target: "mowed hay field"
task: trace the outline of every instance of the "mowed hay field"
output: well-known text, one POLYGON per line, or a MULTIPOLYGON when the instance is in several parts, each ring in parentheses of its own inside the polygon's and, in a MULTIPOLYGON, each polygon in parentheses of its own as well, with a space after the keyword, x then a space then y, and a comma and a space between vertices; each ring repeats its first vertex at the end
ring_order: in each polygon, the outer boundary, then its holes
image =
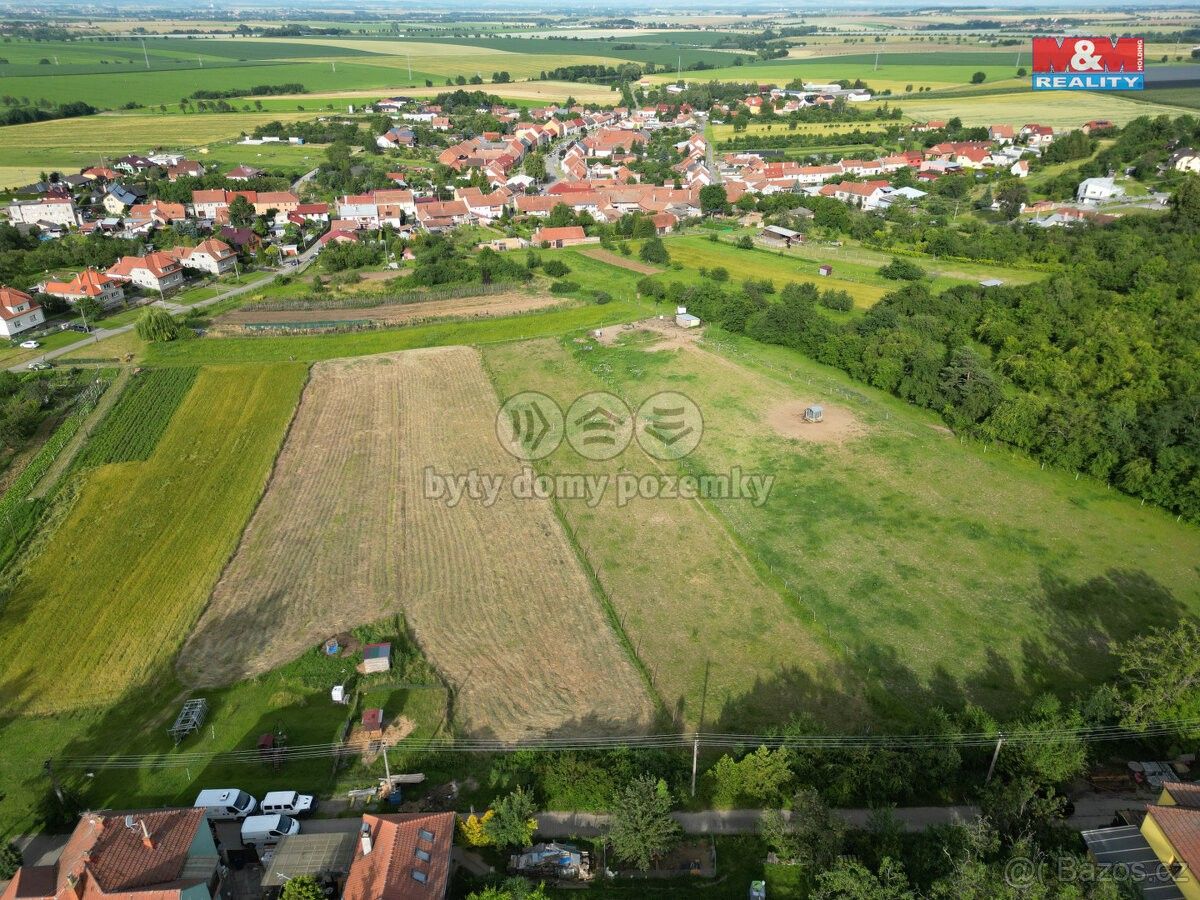
POLYGON ((451 347, 317 363, 264 498, 178 662, 181 678, 197 686, 227 684, 281 665, 330 634, 402 612, 424 652, 455 690, 455 723, 467 733, 509 738, 573 731, 633 731, 649 727, 655 710, 639 673, 625 653, 547 501, 519 501, 505 493, 490 508, 468 500, 452 508, 423 494, 424 470, 515 475, 521 467, 502 449, 494 434, 497 399, 474 349, 451 347))
MULTIPOLYGON (((1033 120, 1057 128, 1077 128, 1089 120, 1103 118, 1122 126, 1137 117, 1145 116, 1194 114, 1194 110, 1157 103, 1131 100, 1109 93, 1057 91, 1041 91, 1034 95, 1030 89, 1019 89, 1012 93, 925 99, 886 97, 892 106, 899 106, 906 117, 916 121, 957 117, 967 126, 985 126, 991 124, 1010 124, 1018 127, 1033 120)), ((1156 92, 1144 92, 1146 98, 1153 98, 1156 92)))
POLYGON ((306 377, 304 365, 278 364, 265 366, 217 367, 202 370, 148 459, 102 466, 86 474, 79 496, 13 586, 0 621, 0 710, 6 713, 53 713, 112 702, 145 682, 161 676, 204 605, 264 487, 306 377))
MULTIPOLYGON (((767 504, 723 500, 706 506, 730 532, 746 558, 771 571, 782 600, 765 616, 740 597, 730 607, 741 628, 757 628, 744 665, 760 665, 774 654, 787 661, 753 693, 788 698, 807 711, 835 710, 826 723, 844 728, 866 695, 875 721, 901 720, 923 705, 975 702, 1007 714, 1038 693, 1081 691, 1115 674, 1109 644, 1200 611, 1200 530, 1093 482, 1050 470, 1000 449, 960 443, 937 419, 784 349, 713 333, 698 347, 648 353, 643 344, 563 354, 522 388, 557 382, 582 369, 609 389, 634 399, 664 388, 686 393, 705 413, 704 439, 690 461, 695 472, 723 472, 735 465, 777 477, 767 504), (793 628, 830 647, 814 679, 790 670, 813 657, 803 643, 779 638, 793 628), (812 401, 824 405, 833 423, 807 426, 798 422, 801 408, 812 401)), ((706 632, 707 609, 682 591, 667 626, 672 637, 692 644, 689 656, 731 665, 739 656, 721 631, 706 632)), ((661 561, 648 570, 655 588, 638 596, 641 608, 665 604, 679 575, 670 570, 676 508, 660 501, 661 520, 641 538, 661 561)), ((581 527, 578 532, 585 553, 610 557, 612 570, 637 551, 632 541, 618 543, 581 527)), ((711 545, 689 549, 693 568, 740 564, 739 553, 711 545)), ((735 722, 745 703, 738 702, 727 718, 735 722)), ((512 351, 513 365, 534 354, 512 351)))
MULTIPOLYGON (((679 728, 750 730, 776 726, 795 714, 808 713, 845 727, 863 721, 865 708, 856 695, 856 675, 845 670, 793 598, 783 594, 762 567, 749 557, 712 507, 699 501, 636 498, 622 508, 611 485, 595 506, 584 499, 560 499, 560 507, 651 679, 653 687, 679 728)), ((550 339, 490 346, 484 351, 487 364, 503 396, 530 389, 545 392, 566 410, 575 398, 596 390, 616 390, 633 409, 658 388, 693 393, 686 383, 663 375, 674 353, 592 350, 604 360, 612 354, 634 353, 640 373, 619 386, 606 379, 603 361, 595 374, 580 365, 569 348, 576 345, 550 339)), ((594 478, 615 479, 620 473, 677 475, 689 471, 680 464, 654 460, 634 444, 610 461, 585 460, 565 443, 537 466, 544 474, 581 473, 594 478)))

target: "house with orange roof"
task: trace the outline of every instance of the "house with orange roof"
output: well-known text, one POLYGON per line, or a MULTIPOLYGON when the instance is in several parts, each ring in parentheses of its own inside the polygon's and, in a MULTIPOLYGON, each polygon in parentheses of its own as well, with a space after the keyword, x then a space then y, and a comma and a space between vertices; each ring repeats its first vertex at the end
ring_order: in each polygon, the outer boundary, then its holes
POLYGON ((93 298, 106 307, 114 306, 124 301, 124 291, 120 282, 93 268, 88 268, 78 274, 68 282, 52 281, 46 282, 42 289, 43 293, 64 299, 70 302, 75 302, 85 297, 93 298))
POLYGON ((124 256, 105 272, 109 277, 134 284, 135 286, 164 293, 182 286, 184 279, 183 269, 180 263, 165 252, 158 251, 142 256, 124 256))
POLYGON ((342 900, 440 900, 446 896, 450 872, 450 856, 456 823, 454 812, 376 815, 364 814, 357 850, 343 889, 342 900))
POLYGON ((181 203, 170 203, 155 199, 148 203, 136 204, 130 207, 128 217, 134 226, 145 225, 151 225, 155 226, 166 225, 186 219, 187 215, 185 205, 181 203))
POLYGON ((219 895, 222 881, 220 857, 214 831, 200 808, 151 810, 126 813, 85 813, 53 865, 22 866, 0 896, 0 900, 211 900, 219 895))
POLYGON ((17 289, 0 285, 0 334, 10 337, 44 323, 46 317, 39 304, 34 301, 30 295, 17 289))
POLYGON ((205 272, 209 274, 218 276, 234 270, 236 266, 237 254, 228 244, 215 238, 210 238, 193 247, 176 247, 164 252, 178 261, 183 267, 205 272))
POLYGON ((564 227, 548 227, 540 228, 533 234, 532 243, 536 246, 546 246, 556 249, 592 242, 597 242, 599 238, 589 238, 582 226, 566 226, 564 227))

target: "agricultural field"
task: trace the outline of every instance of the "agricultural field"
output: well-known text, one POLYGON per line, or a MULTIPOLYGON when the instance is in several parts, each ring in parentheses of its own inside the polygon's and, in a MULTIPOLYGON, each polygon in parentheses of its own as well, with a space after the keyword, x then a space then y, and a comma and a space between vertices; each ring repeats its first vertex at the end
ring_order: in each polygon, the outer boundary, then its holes
POLYGON ((78 459, 79 466, 86 467, 148 459, 166 430, 172 417, 195 382, 198 369, 180 367, 160 370, 146 370, 133 379, 117 406, 92 435, 84 451, 78 459))
MULTIPOLYGON (((687 501, 653 501, 639 514, 563 503, 564 513, 611 599, 669 708, 683 696, 694 714, 704 660, 712 660, 705 718, 726 728, 765 724, 755 710, 836 710, 831 723, 843 729, 868 707, 872 717, 900 721, 924 705, 978 702, 998 711, 1010 711, 1041 690, 1073 690, 1113 675, 1107 642, 1200 609, 1200 596, 1191 562, 1200 552, 1200 532, 1103 487, 1042 470, 1026 459, 958 442, 932 417, 788 351, 711 333, 700 343, 667 341, 663 351, 632 332, 613 346, 547 342, 489 348, 486 357, 503 391, 610 389, 634 403, 657 389, 679 390, 691 397, 704 412, 705 435, 688 471, 722 473, 734 465, 777 476, 769 502, 715 501, 693 512, 726 532, 727 544, 687 531, 688 571, 676 571, 672 548, 679 522, 694 523, 687 501), (757 599, 739 607, 738 624, 708 632, 708 592, 731 579, 757 599), (826 405, 826 425, 803 426, 798 411, 811 401, 826 405), (639 589, 634 609, 628 591, 647 578, 655 578, 654 604, 639 589), (729 673, 745 667, 754 686, 731 684, 729 673), (655 534, 644 555, 638 549, 643 533, 655 534)), ((622 464, 631 471, 654 471, 640 455, 622 464)))
MULTIPOLYGON (((5 626, 0 635, 1 714, 50 714, 110 703, 162 673, 205 603, 264 485, 307 374, 304 365, 284 365, 204 369, 179 407, 152 453, 144 460, 103 465, 87 472, 60 522, 47 530, 13 585, 5 606, 5 626), (64 621, 72 621, 72 666, 46 667, 43 652, 59 644, 64 621), (78 616, 80 597, 90 597, 91 615, 78 616), (120 544, 112 544, 112 534, 123 535, 120 544)), ((143 440, 112 438, 113 445, 146 448, 143 440)), ((141 420, 123 415, 126 429, 141 429, 141 420)))
MULTIPOLYGON (((268 113, 198 114, 190 116, 141 114, 102 115, 86 118, 87 128, 93 139, 81 143, 78 138, 82 120, 67 119, 11 126, 3 128, 4 143, 0 148, 0 172, 6 165, 28 169, 31 161, 38 161, 40 171, 55 167, 78 168, 97 164, 102 157, 112 158, 133 151, 145 152, 151 146, 194 150, 214 141, 226 140, 270 121, 312 118, 312 113, 268 113)), ((259 148, 246 147, 247 155, 259 148)), ((26 183, 15 178, 15 184, 26 183)))
POLYGON ((469 501, 453 506, 424 494, 426 471, 517 475, 521 467, 494 439, 497 398, 483 371, 478 352, 461 346, 316 364, 266 494, 178 661, 182 680, 201 687, 226 684, 271 670, 329 635, 402 612, 426 656, 455 690, 455 721, 465 732, 503 737, 576 732, 601 725, 608 731, 644 730, 655 713, 637 669, 627 657, 548 502, 501 495, 492 506, 469 501))
MULTIPOLYGON (((986 94, 939 99, 931 96, 924 99, 890 98, 892 104, 900 106, 906 118, 918 121, 959 117, 966 126, 984 126, 995 123, 1020 125, 1033 119, 1056 128, 1075 128, 1092 119, 1107 119, 1121 126, 1140 116, 1169 115, 1174 117, 1195 112, 1186 108, 1167 105, 1150 100, 1136 101, 1111 93, 1049 91, 1039 92, 1035 105, 1036 115, 1031 114, 1031 93, 1027 90, 1018 90, 1012 93, 986 94)), ((1145 92, 1147 98, 1159 96, 1159 91, 1145 92)))

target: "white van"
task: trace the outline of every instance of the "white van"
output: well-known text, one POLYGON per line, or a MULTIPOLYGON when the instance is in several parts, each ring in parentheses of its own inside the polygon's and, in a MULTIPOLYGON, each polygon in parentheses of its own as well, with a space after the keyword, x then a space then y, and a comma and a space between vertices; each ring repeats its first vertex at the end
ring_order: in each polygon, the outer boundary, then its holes
POLYGON ((294 791, 275 791, 267 794, 260 803, 260 811, 264 814, 278 813, 294 817, 300 817, 311 813, 316 807, 314 796, 301 794, 294 791))
POLYGON ((208 789, 200 792, 194 803, 194 808, 204 808, 209 820, 240 820, 253 814, 257 808, 257 801, 250 795, 238 789, 208 789))
POLYGON ((298 834, 300 830, 300 823, 286 815, 273 814, 269 815, 255 815, 247 817, 243 822, 241 828, 241 837, 243 845, 259 848, 276 844, 282 837, 298 834))

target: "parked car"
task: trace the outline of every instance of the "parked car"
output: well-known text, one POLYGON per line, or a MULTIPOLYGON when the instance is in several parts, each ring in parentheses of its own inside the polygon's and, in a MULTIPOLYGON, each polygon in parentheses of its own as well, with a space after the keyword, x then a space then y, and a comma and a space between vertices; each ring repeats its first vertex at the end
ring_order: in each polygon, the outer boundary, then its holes
POLYGON ((27 367, 30 370, 37 371, 48 370, 55 367, 52 363, 45 361, 35 361, 29 363, 27 367))
POLYGON ((36 349, 41 346, 40 342, 31 339, 31 340, 22 341, 19 346, 24 349, 36 349))
POLYGON ((258 847, 274 845, 283 837, 300 833, 300 823, 286 815, 274 814, 272 815, 255 815, 247 817, 243 822, 241 828, 241 837, 243 845, 258 847))
POLYGON ((316 807, 317 803, 313 796, 292 791, 275 791, 267 794, 260 803, 260 811, 264 814, 276 813, 294 817, 299 817, 310 814, 316 807))
POLYGON ((201 791, 193 805, 206 810, 207 817, 211 820, 240 820, 252 815, 257 810, 257 801, 246 792, 238 789, 207 789, 201 791))

